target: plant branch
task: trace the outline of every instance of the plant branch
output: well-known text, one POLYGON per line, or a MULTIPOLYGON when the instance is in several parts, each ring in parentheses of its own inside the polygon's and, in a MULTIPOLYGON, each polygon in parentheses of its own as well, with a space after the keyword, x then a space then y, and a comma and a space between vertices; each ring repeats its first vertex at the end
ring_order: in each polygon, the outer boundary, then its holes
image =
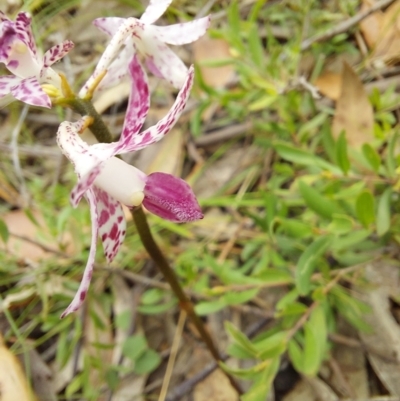
MULTIPOLYGON (((175 273, 162 253, 155 241, 152 235, 145 215, 142 207, 138 207, 131 211, 141 240, 145 248, 158 267, 169 284, 174 293, 177 297, 179 301, 181 309, 185 311, 195 326, 204 342, 214 359, 218 363, 223 361, 223 360, 203 322, 196 313, 192 302, 183 290, 175 273)), ((241 395, 243 392, 239 385, 233 377, 224 371, 234 389, 241 395)))
POLYGON ((327 40, 337 35, 345 32, 362 21, 362 20, 366 18, 371 14, 388 6, 394 2, 394 0, 380 0, 371 7, 364 11, 359 13, 352 17, 345 20, 337 25, 333 28, 328 30, 323 33, 304 40, 301 44, 301 50, 304 51, 308 49, 315 43, 327 40))

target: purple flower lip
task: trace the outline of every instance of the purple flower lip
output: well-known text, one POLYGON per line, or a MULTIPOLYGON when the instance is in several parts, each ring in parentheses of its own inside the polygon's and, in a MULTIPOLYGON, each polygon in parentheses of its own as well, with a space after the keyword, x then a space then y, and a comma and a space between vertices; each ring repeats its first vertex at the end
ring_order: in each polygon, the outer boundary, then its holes
POLYGON ((183 180, 166 173, 157 172, 149 175, 144 190, 145 197, 142 204, 151 212, 167 220, 175 222, 191 222, 204 218, 196 198, 190 186, 183 180))

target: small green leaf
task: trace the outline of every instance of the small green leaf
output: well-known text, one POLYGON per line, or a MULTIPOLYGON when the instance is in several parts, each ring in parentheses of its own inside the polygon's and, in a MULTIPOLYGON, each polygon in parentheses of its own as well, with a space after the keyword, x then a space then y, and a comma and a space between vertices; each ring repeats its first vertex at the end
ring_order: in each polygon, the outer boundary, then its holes
POLYGON ((391 202, 392 188, 388 187, 384 192, 379 199, 378 206, 376 222, 377 233, 379 237, 383 235, 390 229, 391 221, 391 212, 390 210, 391 206, 391 202))
POLYGON ((242 368, 244 369, 237 368, 233 368, 222 362, 219 363, 222 369, 231 374, 243 379, 250 379, 254 380, 260 373, 265 372, 265 370, 269 368, 273 362, 276 362, 273 360, 266 360, 253 366, 250 368, 242 368))
POLYGON ((198 315, 202 316, 217 312, 222 309, 226 307, 226 302, 222 299, 217 299, 213 301, 208 301, 200 302, 195 306, 195 310, 198 315))
POLYGON ((258 29, 258 25, 256 24, 251 26, 248 36, 248 49, 252 60, 257 67, 262 68, 264 64, 265 60, 264 50, 262 44, 258 29))
POLYGON ((304 356, 305 360, 304 365, 304 373, 314 376, 318 373, 319 369, 324 357, 327 345, 327 327, 325 314, 323 306, 320 303, 312 312, 309 320, 305 326, 305 343, 304 356), (309 341, 313 342, 311 348, 309 351, 306 346, 310 346, 307 342, 307 330, 311 331, 309 341))
POLYGON ((140 300, 141 304, 146 305, 152 305, 157 303, 161 301, 165 295, 165 291, 162 290, 157 288, 153 288, 145 291, 142 295, 140 300))
POLYGON ((5 222, 1 219, 0 220, 0 237, 3 241, 4 243, 8 243, 7 242, 9 238, 9 231, 7 226, 5 222))
POLYGON ((242 401, 265 401, 268 394, 271 388, 273 380, 277 373, 279 369, 280 363, 280 358, 275 358, 269 363, 261 373, 256 378, 252 386, 241 398, 242 401))
POLYGON ((147 373, 151 373, 153 371, 158 367, 161 362, 161 357, 157 352, 152 349, 148 349, 143 353, 141 354, 135 362, 134 368, 134 372, 137 374, 142 375, 147 373))
POLYGON ((283 331, 272 334, 268 337, 254 343, 253 345, 258 351, 257 357, 262 360, 266 359, 275 358, 279 356, 286 350, 287 339, 287 333, 283 331))
POLYGON ((75 376, 68 385, 65 392, 67 398, 72 398, 72 396, 76 393, 82 388, 84 381, 83 375, 81 374, 79 374, 75 376))
POLYGON ((255 297, 258 294, 259 290, 258 288, 248 290, 239 292, 235 292, 235 291, 225 293, 222 298, 225 301, 226 305, 236 305, 245 303, 249 301, 255 297))
POLYGON ((331 241, 331 236, 321 236, 306 248, 300 257, 296 269, 296 287, 301 295, 307 295, 310 290, 311 284, 310 279, 313 272, 315 268, 316 263, 319 257, 325 252, 329 245, 331 241))
POLYGON ((302 303, 298 302, 294 302, 292 303, 287 305, 275 314, 276 317, 290 316, 294 316, 303 314, 307 310, 307 306, 302 303))
POLYGON ((360 230, 351 232, 345 235, 338 237, 332 239, 331 249, 337 252, 343 251, 361 243, 368 238, 371 234, 371 230, 362 229, 360 230))
POLYGON ((264 109, 272 105, 277 99, 277 95, 273 94, 274 95, 267 94, 261 97, 260 97, 249 105, 248 107, 249 111, 256 111, 264 109))
POLYGON ((359 195, 356 200, 356 214, 359 220, 366 228, 375 221, 375 204, 373 196, 369 190, 363 190, 359 195))
POLYGON ((147 342, 144 336, 142 335, 136 335, 134 336, 128 337, 125 341, 123 345, 122 350, 123 355, 132 360, 133 361, 137 360, 148 348, 147 342))
POLYGON ((278 225, 278 232, 282 231, 293 237, 298 238, 308 238, 313 234, 313 230, 312 226, 308 223, 303 222, 298 220, 291 219, 277 218, 278 225))
POLYGON ((297 164, 305 165, 309 166, 318 167, 322 170, 327 170, 335 174, 341 175, 341 171, 338 167, 311 153, 302 149, 297 148, 282 142, 274 142, 274 147, 279 156, 286 160, 290 161, 297 164))
POLYGON ((314 376, 318 373, 319 365, 320 367, 321 356, 317 340, 318 342, 317 334, 312 326, 311 327, 307 322, 304 327, 304 350, 303 369, 303 373, 310 376, 314 376))
POLYGON ((283 310, 288 306, 294 303, 297 299, 299 295, 297 290, 298 289, 294 288, 292 290, 288 292, 282 297, 280 299, 276 305, 276 310, 279 311, 283 310))
POLYGON ((329 232, 340 235, 345 234, 353 230, 353 220, 348 215, 334 214, 331 223, 329 224, 327 228, 329 232))
POLYGON ((227 354, 233 357, 240 359, 254 359, 254 353, 251 353, 246 349, 239 344, 237 343, 233 343, 228 346, 227 350, 227 354))
POLYGON ((336 159, 337 163, 341 169, 345 174, 347 174, 350 168, 350 162, 348 157, 346 136, 344 131, 342 131, 339 136, 338 140, 337 140, 335 149, 336 159))
POLYGON ((370 144, 366 143, 362 146, 362 151, 364 156, 368 162, 369 164, 375 172, 378 172, 379 168, 381 164, 381 160, 380 156, 377 152, 370 144))
POLYGON ((257 349, 247 337, 247 336, 238 329, 231 323, 227 321, 225 323, 225 329, 233 339, 233 340, 250 353, 254 355, 255 357, 257 354, 257 349))
POLYGON ((288 351, 290 359, 295 369, 299 372, 303 372, 304 358, 303 352, 300 347, 296 340, 294 338, 289 341, 288 346, 288 351))
POLYGON ((336 203, 330 200, 323 196, 315 189, 309 186, 302 181, 298 182, 300 192, 307 206, 311 209, 316 213, 326 218, 331 219, 334 213, 341 213, 336 203))
POLYGON ((150 315, 159 314, 164 312, 170 309, 174 306, 175 306, 177 302, 176 298, 172 298, 160 303, 152 305, 153 304, 147 305, 139 305, 137 309, 140 313, 150 315))

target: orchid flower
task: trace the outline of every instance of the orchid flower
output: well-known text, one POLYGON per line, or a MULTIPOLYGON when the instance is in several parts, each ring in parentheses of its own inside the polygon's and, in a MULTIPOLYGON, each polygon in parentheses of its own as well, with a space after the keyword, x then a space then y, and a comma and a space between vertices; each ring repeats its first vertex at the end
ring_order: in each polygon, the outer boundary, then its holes
POLYGON ((31 105, 50 108, 51 106, 51 100, 49 96, 42 88, 41 84, 50 84, 52 89, 61 89, 61 81, 58 75, 50 66, 62 58, 73 48, 74 44, 68 40, 61 43, 50 48, 43 56, 38 53, 32 33, 31 28, 31 17, 26 12, 20 12, 17 16, 15 22, 9 19, 0 10, 0 62, 5 64, 6 68, 14 75, 0 76, 0 105, 6 105, 11 102, 14 98, 31 105))
POLYGON ((182 61, 166 44, 181 45, 193 42, 204 34, 210 24, 210 17, 205 17, 189 22, 166 26, 157 26, 153 24, 165 11, 173 0, 150 0, 149 5, 140 19, 111 17, 107 18, 100 18, 93 21, 94 25, 112 37, 111 41, 99 62, 92 76, 79 93, 81 97, 85 97, 92 84, 104 70, 109 70, 101 84, 102 88, 114 85, 126 76, 128 72, 126 67, 136 52, 141 53, 144 57, 149 70, 154 74, 167 80, 176 88, 182 88, 187 75, 187 68, 182 61))
POLYGON ((62 317, 77 310, 83 302, 88 290, 92 274, 98 235, 101 238, 106 258, 110 263, 117 253, 124 239, 126 231, 126 224, 121 203, 131 208, 142 204, 151 212, 165 219, 176 222, 187 222, 197 220, 203 217, 197 201, 189 185, 181 179, 165 173, 155 173, 148 175, 114 156, 142 149, 159 140, 171 130, 181 114, 189 97, 194 75, 193 66, 188 71, 183 86, 179 92, 174 104, 166 116, 155 125, 139 133, 149 109, 149 91, 146 76, 136 56, 134 56, 129 65, 129 71, 132 81, 126 117, 119 141, 107 144, 100 143, 89 145, 81 139, 80 134, 88 123, 88 117, 84 117, 76 123, 68 122, 61 123, 57 135, 57 140, 62 152, 73 164, 79 181, 71 193, 71 203, 75 208, 83 195, 89 202, 92 224, 92 238, 88 261, 77 293, 71 303, 63 313, 62 317))

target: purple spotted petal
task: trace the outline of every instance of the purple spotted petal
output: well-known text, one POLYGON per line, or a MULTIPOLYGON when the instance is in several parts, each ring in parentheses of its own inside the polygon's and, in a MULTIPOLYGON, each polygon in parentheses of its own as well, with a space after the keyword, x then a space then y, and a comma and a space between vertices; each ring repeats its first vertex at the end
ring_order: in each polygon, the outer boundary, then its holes
POLYGON ((98 18, 93 21, 93 24, 99 29, 110 36, 113 36, 118 31, 119 27, 123 24, 125 20, 124 18, 114 17, 105 17, 103 18, 98 18))
POLYGON ((111 87, 115 86, 125 79, 128 76, 129 72, 127 67, 132 59, 134 51, 133 43, 131 43, 130 46, 125 46, 116 57, 113 61, 108 68, 105 76, 100 83, 96 90, 98 92, 111 87))
POLYGON ((12 51, 12 46, 14 42, 19 40, 17 30, 16 32, 15 24, 7 18, 1 12, 2 21, 0 24, 0 63, 8 64, 9 55, 12 51))
POLYGON ((9 94, 11 91, 12 87, 13 87, 19 84, 21 80, 22 79, 13 75, 8 75, 6 76, 0 76, 0 98, 5 96, 9 94))
POLYGON ((43 62, 44 67, 46 68, 50 66, 61 59, 74 47, 74 43, 69 40, 67 40, 63 42, 52 47, 48 50, 46 52, 44 55, 43 62))
POLYGON ((27 104, 42 107, 51 108, 51 101, 48 95, 44 92, 39 83, 38 79, 35 77, 31 77, 20 80, 17 85, 11 88, 11 94, 17 99, 27 104))
POLYGON ((151 26, 151 30, 152 30, 159 40, 165 43, 173 45, 181 45, 190 43, 195 41, 204 35, 210 24, 210 17, 208 16, 199 19, 184 23, 166 26, 151 26))
POLYGON ((131 87, 130 96, 121 137, 119 141, 120 146, 123 147, 125 143, 129 143, 132 137, 138 133, 142 127, 149 110, 150 104, 150 98, 147 78, 138 60, 136 54, 129 65, 129 70, 131 78, 131 87))
POLYGON ((158 141, 171 130, 179 118, 185 107, 190 94, 190 91, 193 83, 194 75, 193 65, 189 70, 183 86, 179 92, 174 104, 167 115, 159 121, 156 125, 149 128, 136 135, 132 135, 129 139, 129 141, 121 140, 117 145, 117 153, 127 153, 144 148, 158 141))
POLYGON ((31 18, 29 14, 25 12, 20 12, 16 18, 15 24, 16 30, 20 39, 29 49, 32 53, 33 56, 37 56, 37 52, 34 38, 32 33, 31 26, 31 18))
POLYGON ((140 19, 143 23, 147 24, 151 24, 158 20, 168 7, 171 4, 172 0, 150 0, 150 2, 144 13, 141 17, 140 19))
POLYGON ((74 123, 65 121, 61 123, 57 132, 57 142, 62 152, 74 166, 74 169, 79 178, 82 178, 102 162, 102 160, 99 156, 100 152, 97 153, 93 152, 92 147, 82 140, 80 134, 81 133, 86 120, 83 118, 74 123))
POLYGON ((85 194, 88 189, 92 186, 97 177, 100 173, 102 168, 103 163, 99 162, 90 172, 80 178, 78 182, 71 192, 70 196, 70 200, 73 207, 77 207, 77 206, 81 199, 85 194))
POLYGON ((86 197, 88 201, 90 208, 92 227, 92 236, 91 243, 88 260, 84 271, 82 279, 77 292, 75 296, 70 304, 62 314, 61 317, 62 318, 73 312, 77 311, 83 303, 87 294, 91 280, 93 272, 96 250, 97 245, 98 227, 98 215, 96 203, 96 196, 93 190, 89 189, 86 194, 86 197))
POLYGON ((181 59, 164 43, 155 36, 150 37, 143 35, 141 41, 136 40, 135 42, 139 51, 148 58, 150 63, 152 63, 159 72, 159 74, 173 86, 180 89, 184 83, 187 72, 187 68, 181 59))
POLYGON ((175 222, 189 222, 198 220, 203 218, 202 212, 195 196, 190 186, 184 180, 165 173, 154 173, 149 175, 144 189, 145 197, 142 204, 151 212, 164 219, 175 222))
POLYGON ((126 222, 123 210, 121 204, 103 190, 94 186, 93 189, 96 195, 98 216, 99 234, 103 244, 104 254, 110 264, 118 252, 118 251, 125 237, 126 231, 126 222))
POLYGON ((139 36, 141 35, 144 28, 144 25, 138 20, 134 18, 127 18, 119 28, 102 55, 93 73, 80 91, 78 96, 84 98, 97 80, 98 76, 108 69, 119 53, 121 48, 125 43, 128 37, 139 36))

